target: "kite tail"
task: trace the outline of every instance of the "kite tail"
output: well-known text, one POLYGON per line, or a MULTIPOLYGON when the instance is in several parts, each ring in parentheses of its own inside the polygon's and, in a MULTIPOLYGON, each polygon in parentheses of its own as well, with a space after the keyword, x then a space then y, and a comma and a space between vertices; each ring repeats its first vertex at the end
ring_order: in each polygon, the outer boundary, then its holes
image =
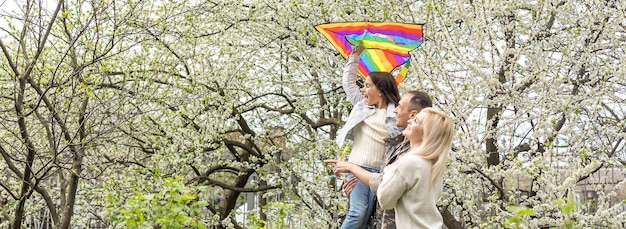
POLYGON ((399 85, 406 76, 410 67, 410 59, 404 63, 404 64, 400 66, 400 69, 398 73, 395 78, 397 86, 398 85, 399 85))

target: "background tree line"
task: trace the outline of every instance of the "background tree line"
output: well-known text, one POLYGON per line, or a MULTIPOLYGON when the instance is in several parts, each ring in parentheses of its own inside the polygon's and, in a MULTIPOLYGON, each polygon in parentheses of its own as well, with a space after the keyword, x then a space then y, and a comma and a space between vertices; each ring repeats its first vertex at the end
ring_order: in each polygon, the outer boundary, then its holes
POLYGON ((425 23, 425 43, 413 53, 413 65, 400 90, 419 89, 432 95, 436 106, 454 117, 457 131, 440 207, 448 228, 475 227, 509 227, 508 221, 519 218, 528 227, 619 227, 625 223, 624 181, 609 182, 605 170, 624 174, 626 156, 623 139, 626 135, 624 103, 626 96, 624 63, 626 8, 618 1, 517 1, 495 2, 457 1, 376 1, 342 3, 333 1, 85 1, 29 2, 1 2, 0 121, 0 156, 0 227, 20 228, 48 225, 55 228, 84 227, 206 227, 232 228, 300 226, 334 228, 341 222, 346 202, 321 159, 337 157, 340 150, 332 141, 350 109, 340 86, 341 67, 345 61, 312 26, 322 23, 345 21, 383 21, 425 23), (257 205, 246 222, 237 221, 237 211, 249 193, 257 194, 257 205), (570 199, 580 198, 580 184, 596 183, 588 187, 598 194, 591 206, 585 196, 572 212, 570 199), (519 215, 511 206, 531 209, 531 213, 519 215))

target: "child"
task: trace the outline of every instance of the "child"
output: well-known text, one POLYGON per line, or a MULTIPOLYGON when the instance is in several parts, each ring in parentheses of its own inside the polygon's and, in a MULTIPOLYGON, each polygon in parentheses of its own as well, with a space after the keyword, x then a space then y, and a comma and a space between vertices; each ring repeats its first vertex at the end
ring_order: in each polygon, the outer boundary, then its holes
MULTIPOLYGON (((400 99, 395 79, 390 73, 382 72, 372 72, 365 78, 365 87, 361 91, 356 83, 357 77, 357 69, 361 53, 364 49, 363 45, 358 45, 348 59, 343 71, 342 85, 353 107, 348 119, 336 138, 337 143, 341 146, 347 138, 353 139, 352 148, 348 161, 361 167, 371 172, 379 172, 384 155, 384 138, 394 137, 400 134, 402 130, 396 126, 396 116, 394 110, 400 99)), ((342 229, 365 228, 368 219, 373 209, 373 201, 375 194, 371 192, 368 186, 359 181, 350 194, 350 204, 348 213, 341 227, 342 229)))

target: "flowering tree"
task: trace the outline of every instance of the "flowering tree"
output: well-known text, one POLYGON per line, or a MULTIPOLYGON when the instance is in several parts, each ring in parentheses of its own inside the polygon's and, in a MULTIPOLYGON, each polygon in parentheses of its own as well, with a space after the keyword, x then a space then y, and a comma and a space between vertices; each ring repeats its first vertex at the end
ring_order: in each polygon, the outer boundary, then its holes
POLYGON ((3 111, 0 128, 3 137, 0 143, 0 154, 2 158, 0 165, 0 195, 2 199, 0 221, 1 227, 20 228, 24 226, 31 228, 50 226, 57 228, 69 228, 76 210, 82 206, 80 219, 92 218, 98 213, 90 207, 92 199, 84 199, 92 184, 99 183, 110 159, 121 152, 107 150, 121 135, 118 126, 137 112, 125 93, 117 93, 122 89, 114 87, 115 78, 103 76, 99 69, 102 63, 114 56, 126 52, 139 41, 132 37, 134 32, 128 21, 133 19, 134 10, 125 6, 122 10, 115 2, 61 1, 51 3, 34 1, 2 3, 2 27, 0 42, 2 60, 0 64, 1 96, 0 103, 3 111))
MULTIPOLYGON (((152 79, 153 83, 142 88, 146 101, 141 106, 145 113, 129 121, 123 128, 129 139, 128 146, 133 154, 128 157, 129 161, 140 174, 111 181, 110 189, 104 190, 119 195, 135 196, 134 192, 152 192, 160 188, 162 177, 177 175, 184 176, 188 184, 207 187, 204 195, 212 205, 207 206, 207 225, 241 228, 247 223, 236 221, 236 209, 243 205, 243 199, 250 193, 258 193, 258 207, 253 211, 257 218, 250 224, 261 225, 281 221, 272 219, 273 201, 298 201, 298 212, 305 212, 297 219, 308 220, 307 224, 317 223, 328 224, 334 213, 335 204, 325 197, 331 193, 324 180, 317 175, 325 169, 320 163, 335 147, 330 140, 337 130, 340 118, 346 109, 339 96, 339 78, 325 78, 321 76, 335 74, 336 68, 318 68, 313 58, 328 55, 305 39, 311 39, 312 27, 305 19, 285 20, 293 11, 279 11, 274 5, 230 3, 194 3, 183 1, 144 9, 148 11, 164 13, 156 16, 146 15, 137 26, 142 27, 150 41, 142 44, 143 51, 134 57, 143 61, 110 69, 111 73, 127 74, 131 80, 133 74, 152 79), (311 184, 312 179, 321 180, 323 184, 311 184), (322 215, 317 220, 311 215, 322 215)), ((129 207, 123 202, 111 201, 108 208, 111 216, 121 213, 115 210, 129 207)), ((295 10, 301 6, 295 5, 289 8, 295 10)))
POLYGON ((598 181, 595 176, 604 169, 617 169, 623 173, 626 156, 624 152, 624 87, 623 47, 625 40, 623 10, 616 1, 580 2, 558 1, 487 3, 471 2, 446 2, 426 4, 423 12, 428 12, 428 39, 420 54, 424 55, 424 63, 420 68, 420 85, 430 89, 442 109, 448 111, 458 120, 458 135, 454 156, 446 181, 447 191, 443 202, 462 215, 469 225, 500 227, 512 213, 505 211, 509 205, 523 205, 535 212, 526 219, 530 227, 554 227, 562 225, 569 219, 576 218, 579 227, 618 227, 625 222, 623 201, 609 203, 616 195, 623 200, 624 182, 605 183, 606 187, 598 185, 589 188, 600 193, 595 211, 584 207, 568 216, 561 209, 567 199, 576 197, 577 184, 598 181))
POLYGON ((339 156, 333 140, 350 108, 339 85, 343 59, 313 27, 319 23, 346 21, 383 21, 425 23, 425 43, 413 53, 413 66, 400 88, 424 90, 433 96, 437 108, 448 112, 458 125, 452 155, 445 178, 445 192, 438 204, 448 228, 525 225, 529 227, 594 226, 618 227, 624 223, 624 203, 611 199, 623 200, 624 181, 588 187, 599 193, 594 206, 575 203, 579 185, 592 182, 606 169, 624 170, 624 61, 624 8, 615 1, 517 1, 495 2, 453 1, 371 1, 366 4, 329 1, 165 1, 161 2, 123 1, 76 1, 44 6, 29 1, 20 11, 2 11, 4 20, 12 22, 0 32, 2 84, 2 126, 0 177, 1 211, 0 224, 27 225, 30 221, 24 217, 45 210, 58 227, 105 225, 112 227, 203 227, 211 225, 222 228, 337 227, 348 203, 321 160, 339 156))

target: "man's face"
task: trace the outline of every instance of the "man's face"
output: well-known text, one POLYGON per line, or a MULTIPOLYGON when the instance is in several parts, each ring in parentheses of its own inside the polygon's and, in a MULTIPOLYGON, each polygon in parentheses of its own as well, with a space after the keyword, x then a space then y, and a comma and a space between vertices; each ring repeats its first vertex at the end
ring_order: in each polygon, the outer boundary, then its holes
POLYGON ((407 126, 408 120, 414 118, 415 116, 419 111, 415 110, 413 110, 409 111, 410 103, 410 101, 413 96, 412 94, 404 94, 398 104, 398 105, 394 110, 394 114, 395 112, 397 117, 396 126, 404 128, 408 127, 407 126))

